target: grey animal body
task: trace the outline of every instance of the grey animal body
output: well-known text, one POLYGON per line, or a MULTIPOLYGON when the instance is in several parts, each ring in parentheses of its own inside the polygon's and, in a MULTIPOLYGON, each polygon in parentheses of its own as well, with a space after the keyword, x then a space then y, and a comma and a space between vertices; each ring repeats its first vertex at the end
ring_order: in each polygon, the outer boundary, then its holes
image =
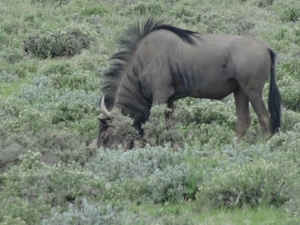
POLYGON ((124 115, 128 115, 133 118, 134 122, 133 126, 143 135, 141 125, 148 119, 150 109, 153 104, 162 104, 167 103, 171 108, 174 101, 181 98, 188 97, 214 99, 219 100, 234 92, 236 108, 237 122, 236 135, 240 141, 250 124, 249 101, 258 117, 262 132, 266 136, 279 132, 281 113, 281 97, 275 81, 275 54, 269 45, 259 40, 249 37, 233 35, 209 34, 203 34, 177 28, 149 18, 145 23, 136 25, 128 30, 124 37, 120 39, 121 51, 112 56, 113 63, 104 75, 104 83, 102 90, 104 95, 101 106, 102 115, 100 119, 98 141, 98 146, 111 147, 114 143, 118 142, 131 148, 133 143, 126 144, 113 139, 110 128, 106 120, 111 119, 110 110, 114 107, 119 108, 124 115), (266 108, 262 98, 262 90, 270 74, 269 112, 266 108))

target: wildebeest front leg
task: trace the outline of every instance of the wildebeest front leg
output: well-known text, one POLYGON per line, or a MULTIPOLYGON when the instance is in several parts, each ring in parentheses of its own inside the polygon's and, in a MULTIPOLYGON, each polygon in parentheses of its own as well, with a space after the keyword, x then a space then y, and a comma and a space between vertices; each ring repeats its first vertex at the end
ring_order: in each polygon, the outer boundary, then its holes
POLYGON ((169 89, 164 89, 166 90, 162 93, 156 93, 153 98, 153 105, 158 104, 167 104, 167 107, 172 110, 171 111, 166 113, 166 118, 169 119, 171 118, 173 111, 173 101, 169 101, 170 97, 175 93, 175 90, 172 88, 167 88, 169 89))
POLYGON ((159 89, 163 91, 157 91, 157 92, 153 94, 153 100, 152 98, 153 105, 160 104, 167 104, 168 107, 171 108, 173 107, 173 102, 169 102, 170 97, 174 95, 175 91, 173 88, 167 87, 161 87, 161 89, 159 89))
POLYGON ((251 121, 250 119, 249 104, 249 100, 245 93, 243 93, 240 89, 234 92, 237 119, 236 132, 236 136, 238 139, 238 141, 240 141, 246 132, 249 126, 251 121))

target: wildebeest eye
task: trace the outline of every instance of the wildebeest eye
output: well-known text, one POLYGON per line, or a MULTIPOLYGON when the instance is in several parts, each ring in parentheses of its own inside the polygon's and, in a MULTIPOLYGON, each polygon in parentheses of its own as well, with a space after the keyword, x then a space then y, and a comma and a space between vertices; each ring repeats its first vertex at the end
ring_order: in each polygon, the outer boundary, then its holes
POLYGON ((101 124, 107 124, 107 120, 109 119, 105 119, 99 118, 97 119, 99 120, 101 124))

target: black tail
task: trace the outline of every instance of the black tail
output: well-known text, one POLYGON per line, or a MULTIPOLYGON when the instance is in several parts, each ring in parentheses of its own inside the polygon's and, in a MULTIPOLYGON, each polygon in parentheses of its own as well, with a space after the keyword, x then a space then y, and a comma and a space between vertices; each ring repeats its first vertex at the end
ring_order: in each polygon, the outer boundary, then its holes
POLYGON ((276 83, 275 76, 275 62, 276 54, 271 50, 269 50, 270 55, 272 63, 270 73, 270 84, 269 95, 268 106, 271 117, 270 120, 270 126, 271 134, 279 133, 279 129, 281 124, 281 96, 276 83))

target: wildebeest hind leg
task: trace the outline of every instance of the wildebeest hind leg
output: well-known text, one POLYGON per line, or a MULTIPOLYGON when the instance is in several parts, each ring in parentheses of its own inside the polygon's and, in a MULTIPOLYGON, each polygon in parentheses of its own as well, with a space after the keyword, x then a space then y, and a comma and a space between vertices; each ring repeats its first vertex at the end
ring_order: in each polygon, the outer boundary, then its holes
POLYGON ((254 110, 258 117, 259 122, 262 130, 263 135, 266 137, 270 134, 269 126, 270 122, 270 115, 263 101, 261 93, 253 92, 253 91, 247 95, 252 106, 254 110))
POLYGON ((236 131, 236 136, 238 139, 238 141, 240 141, 246 132, 250 124, 251 120, 250 121, 249 104, 249 100, 245 93, 238 89, 238 90, 234 92, 235 101, 236 109, 237 120, 236 131))

